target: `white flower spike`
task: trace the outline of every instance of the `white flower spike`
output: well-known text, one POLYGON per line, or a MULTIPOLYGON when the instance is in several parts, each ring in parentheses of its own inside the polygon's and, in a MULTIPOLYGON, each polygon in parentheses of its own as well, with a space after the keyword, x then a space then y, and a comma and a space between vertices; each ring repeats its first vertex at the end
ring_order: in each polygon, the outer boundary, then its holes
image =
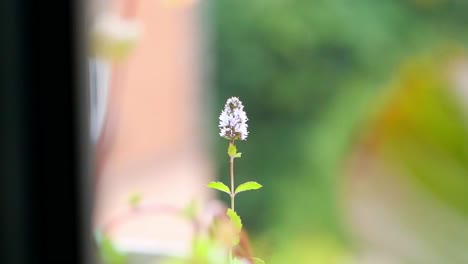
POLYGON ((246 140, 249 132, 247 131, 248 126, 246 122, 248 121, 247 115, 243 109, 244 107, 241 101, 236 97, 232 97, 227 100, 224 108, 221 113, 219 117, 219 125, 220 131, 219 135, 229 140, 235 140, 239 139, 242 140, 246 140))

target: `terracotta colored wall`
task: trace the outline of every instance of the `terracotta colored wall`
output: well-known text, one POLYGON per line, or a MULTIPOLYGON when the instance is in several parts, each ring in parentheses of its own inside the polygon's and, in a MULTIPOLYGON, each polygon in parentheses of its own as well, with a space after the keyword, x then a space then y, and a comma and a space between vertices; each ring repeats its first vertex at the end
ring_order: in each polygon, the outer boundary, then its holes
MULTIPOLYGON (((204 200, 209 196, 205 186, 212 174, 211 168, 204 152, 199 144, 201 135, 200 122, 200 106, 204 103, 201 98, 202 84, 199 77, 200 69, 198 38, 200 34, 197 21, 196 3, 187 5, 176 1, 138 0, 135 13, 137 19, 142 25, 142 34, 137 45, 126 62, 119 65, 114 65, 109 101, 117 102, 118 109, 110 112, 111 115, 119 115, 113 144, 107 157, 97 190, 96 225, 101 226, 127 209, 127 197, 134 190, 141 192, 144 198, 142 204, 161 203, 183 206, 194 197, 204 200)), ((153 244, 155 238, 166 241, 166 245, 173 243, 174 247, 185 247, 180 241, 185 241, 190 233, 190 228, 182 220, 146 217, 135 221, 118 229, 114 235, 125 240, 146 240, 153 244), (162 221, 159 226, 165 227, 157 229, 158 221, 162 221)), ((124 2, 115 2, 113 7, 121 13, 128 7, 124 2)))

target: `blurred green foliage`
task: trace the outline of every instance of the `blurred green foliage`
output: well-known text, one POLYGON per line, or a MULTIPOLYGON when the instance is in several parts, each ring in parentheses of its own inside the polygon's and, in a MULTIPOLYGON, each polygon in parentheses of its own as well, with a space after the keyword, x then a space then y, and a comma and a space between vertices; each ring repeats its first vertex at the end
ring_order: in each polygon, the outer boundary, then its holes
POLYGON ((117 248, 112 240, 106 235, 98 231, 96 235, 96 239, 98 243, 99 247, 100 258, 99 260, 100 264, 101 262, 105 264, 124 264, 128 263, 128 260, 126 254, 122 252, 118 249, 117 248))
MULTIPOLYGON (((339 179, 335 176, 341 161, 354 137, 356 128, 367 118, 369 105, 392 78, 399 65, 409 57, 446 47, 465 47, 468 39, 468 1, 444 0, 360 0, 352 1, 330 0, 264 0, 246 1, 219 0, 211 2, 215 7, 216 69, 215 82, 217 89, 216 109, 221 109, 224 102, 229 96, 239 96, 249 117, 250 134, 248 140, 237 145, 244 156, 236 162, 236 180, 239 184, 247 179, 263 182, 262 192, 249 193, 236 200, 236 205, 247 229, 257 237, 266 237, 262 251, 272 251, 286 247, 294 241, 288 238, 308 236, 313 237, 324 232, 338 239, 335 244, 346 243, 347 237, 340 221, 336 188, 339 179)), ((221 180, 228 180, 229 165, 225 140, 220 138, 216 148, 221 180)), ((216 121, 218 113, 213 113, 212 119, 216 121)))
MULTIPOLYGON (((383 183, 393 189, 390 194, 400 198, 385 204, 385 196, 376 191, 365 199, 374 201, 381 200, 380 207, 384 209, 386 214, 398 220, 387 224, 387 228, 399 226, 400 230, 408 230, 396 236, 401 239, 405 236, 409 240, 414 240, 408 248, 422 248, 419 254, 413 252, 409 256, 401 250, 390 250, 393 258, 399 259, 399 263, 468 263, 468 253, 465 248, 468 244, 468 198, 466 188, 468 184, 468 113, 464 111, 462 103, 467 100, 455 91, 460 88, 452 78, 454 66, 460 66, 462 54, 453 53, 442 56, 432 54, 412 59, 405 63, 396 77, 388 86, 382 102, 365 126, 361 129, 363 133, 359 146, 385 169, 365 178, 370 189, 383 190, 378 186, 383 183)), ((388 239, 389 235, 384 230, 373 233, 372 238, 374 242, 380 239, 388 239)), ((362 194, 366 190, 360 189, 362 194)))
POLYGON ((377 125, 375 133, 382 145, 385 158, 407 172, 408 176, 416 183, 432 193, 437 198, 453 209, 468 216, 468 199, 466 187, 468 183, 468 124, 457 97, 453 90, 453 86, 443 74, 448 62, 426 58, 422 58, 404 66, 399 79, 396 79, 389 89, 388 102, 382 110, 377 125))

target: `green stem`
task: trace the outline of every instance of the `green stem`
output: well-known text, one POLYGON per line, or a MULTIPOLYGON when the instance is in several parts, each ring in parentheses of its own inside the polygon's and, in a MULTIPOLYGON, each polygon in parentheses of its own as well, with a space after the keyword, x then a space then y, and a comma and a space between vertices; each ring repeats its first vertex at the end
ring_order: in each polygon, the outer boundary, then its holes
MULTIPOLYGON (((231 208, 234 212, 235 211, 234 207, 235 203, 235 195, 234 176, 234 157, 230 157, 230 170, 231 188, 231 208)), ((232 247, 229 253, 230 262, 232 263, 233 261, 233 250, 232 247)), ((232 139, 231 144, 234 145, 234 140, 233 141, 232 139)))
POLYGON ((234 174, 234 159, 232 156, 230 159, 230 170, 231 188, 231 208, 234 212, 234 203, 235 197, 234 174))

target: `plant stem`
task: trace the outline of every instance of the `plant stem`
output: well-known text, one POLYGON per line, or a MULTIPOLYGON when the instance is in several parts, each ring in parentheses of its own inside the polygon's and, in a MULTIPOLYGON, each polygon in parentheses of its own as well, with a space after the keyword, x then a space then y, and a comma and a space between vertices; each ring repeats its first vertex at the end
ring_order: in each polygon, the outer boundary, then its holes
POLYGON ((232 156, 230 159, 230 170, 231 188, 231 208, 234 212, 234 201, 235 197, 234 180, 234 159, 232 156))
MULTIPOLYGON (((235 197, 234 174, 234 157, 230 157, 230 170, 231 188, 231 208, 234 212, 235 211, 234 206, 235 197)), ((229 255, 230 263, 234 262, 233 261, 233 248, 230 249, 229 255)), ((231 144, 234 145, 234 140, 233 141, 232 139, 231 144)))

